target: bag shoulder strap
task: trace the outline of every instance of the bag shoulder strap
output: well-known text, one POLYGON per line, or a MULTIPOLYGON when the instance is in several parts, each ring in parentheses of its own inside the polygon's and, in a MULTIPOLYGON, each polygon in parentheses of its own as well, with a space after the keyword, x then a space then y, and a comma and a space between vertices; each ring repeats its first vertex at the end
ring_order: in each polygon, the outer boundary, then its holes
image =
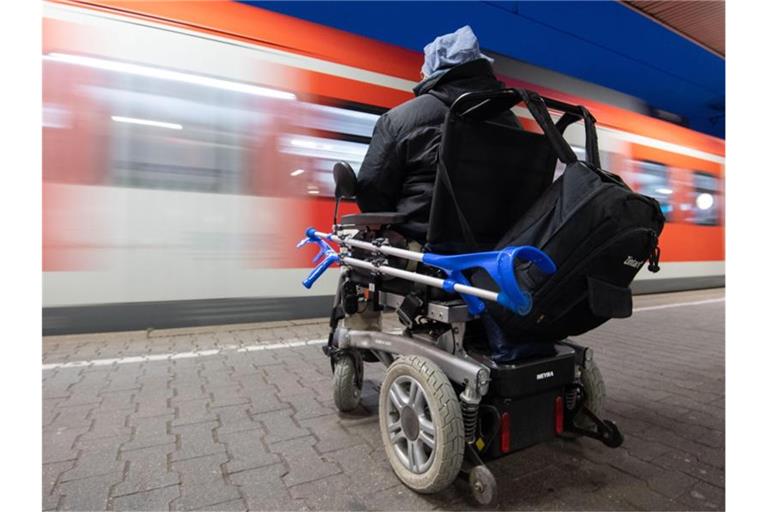
POLYGON ((586 146, 587 162, 598 168, 602 167, 601 166, 595 122, 595 119, 589 111, 583 106, 578 106, 581 115, 577 115, 571 112, 567 112, 562 115, 555 125, 561 136, 567 128, 572 124, 582 119, 584 119, 586 136, 586 146))
POLYGON ((558 157, 563 163, 568 164, 575 162, 578 160, 570 145, 566 142, 561 133, 557 130, 544 101, 537 93, 520 88, 516 89, 516 91, 523 100, 537 123, 541 128, 548 139, 558 157))
POLYGON ((597 168, 601 167, 598 142, 595 123, 596 121, 590 112, 583 106, 579 105, 578 107, 584 120, 586 132, 586 149, 588 162, 597 168))

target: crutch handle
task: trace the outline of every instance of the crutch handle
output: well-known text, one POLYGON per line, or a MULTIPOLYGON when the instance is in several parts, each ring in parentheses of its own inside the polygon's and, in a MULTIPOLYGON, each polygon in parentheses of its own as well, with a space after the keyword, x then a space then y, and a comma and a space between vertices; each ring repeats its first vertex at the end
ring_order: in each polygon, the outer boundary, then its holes
POLYGON ((308 228, 305 233, 306 237, 297 244, 298 249, 310 243, 317 245, 320 249, 311 262, 315 263, 322 259, 322 260, 310 273, 306 279, 302 281, 303 287, 310 289, 316 280, 331 266, 339 261, 339 256, 333 248, 322 239, 317 236, 315 228, 308 228))

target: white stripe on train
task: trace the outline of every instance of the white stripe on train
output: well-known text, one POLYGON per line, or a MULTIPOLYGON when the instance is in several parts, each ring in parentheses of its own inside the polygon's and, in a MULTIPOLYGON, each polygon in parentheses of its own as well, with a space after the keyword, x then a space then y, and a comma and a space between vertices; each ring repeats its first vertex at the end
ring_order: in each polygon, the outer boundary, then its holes
MULTIPOLYGON (((87 23, 98 26, 113 25, 109 28, 116 28, 113 22, 132 25, 131 28, 144 27, 156 29, 171 33, 177 33, 185 36, 185 47, 207 40, 225 44, 231 49, 239 48, 257 52, 260 59, 265 61, 382 86, 398 90, 411 92, 416 82, 350 66, 245 42, 240 40, 226 38, 182 28, 88 9, 46 2, 43 9, 44 16, 49 18, 80 23, 87 23)), ((188 48, 188 55, 195 55, 198 61, 202 60, 208 52, 204 49, 199 54, 197 49, 188 48)), ((221 65, 223 59, 213 59, 212 63, 221 65)), ((142 39, 133 37, 129 39, 133 43, 142 39)), ((225 51, 224 47, 216 48, 217 53, 225 51)), ((153 45, 155 51, 159 48, 153 45)))

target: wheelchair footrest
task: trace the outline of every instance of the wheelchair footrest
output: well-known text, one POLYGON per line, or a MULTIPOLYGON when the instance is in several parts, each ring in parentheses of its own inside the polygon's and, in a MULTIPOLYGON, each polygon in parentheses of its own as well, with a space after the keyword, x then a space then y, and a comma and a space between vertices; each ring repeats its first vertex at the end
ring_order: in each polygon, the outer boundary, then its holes
POLYGON ((579 411, 590 420, 594 425, 594 430, 581 428, 572 424, 567 426, 567 430, 576 434, 595 439, 600 441, 607 446, 613 448, 623 445, 624 437, 616 424, 610 420, 600 418, 587 408, 582 406, 579 411))

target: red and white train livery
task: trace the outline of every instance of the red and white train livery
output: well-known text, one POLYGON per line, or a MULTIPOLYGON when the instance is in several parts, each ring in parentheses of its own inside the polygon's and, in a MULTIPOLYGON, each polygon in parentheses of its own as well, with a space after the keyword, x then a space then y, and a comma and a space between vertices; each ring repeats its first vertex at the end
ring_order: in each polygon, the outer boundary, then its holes
MULTIPOLYGON (((49 333, 123 329, 324 316, 336 281, 331 276, 322 280, 308 293, 299 285, 311 266, 306 253, 293 250, 305 227, 326 225, 331 217, 332 164, 340 159, 359 167, 378 114, 412 97, 422 56, 412 51, 236 2, 154 2, 98 0, 45 2, 44 7, 43 80, 43 212, 44 330, 49 333)), ((639 191, 659 199, 669 220, 661 240, 662 272, 640 273, 634 287, 641 292, 724 285, 724 141, 643 114, 600 88, 576 84, 497 55, 497 73, 511 85, 523 85, 553 97, 587 106, 597 118, 603 163, 639 191)), ((578 128, 565 133, 575 147, 583 145, 578 128)))

